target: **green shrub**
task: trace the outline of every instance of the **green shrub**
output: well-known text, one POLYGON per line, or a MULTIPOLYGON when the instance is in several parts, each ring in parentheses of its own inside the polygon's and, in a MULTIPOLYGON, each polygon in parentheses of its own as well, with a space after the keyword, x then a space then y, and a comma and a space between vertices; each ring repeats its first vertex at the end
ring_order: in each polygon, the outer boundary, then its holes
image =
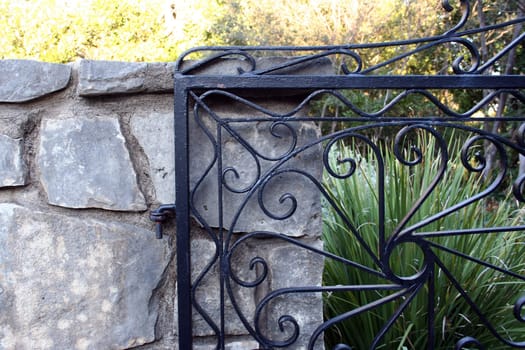
MULTIPOLYGON (((356 167, 352 175, 335 177, 325 170, 324 183, 329 196, 324 200, 323 211, 324 224, 323 235, 325 250, 381 273, 384 269, 363 247, 366 243, 375 257, 380 257, 384 247, 379 238, 380 224, 384 221, 385 241, 392 237, 401 224, 403 230, 411 226, 416 233, 514 226, 525 225, 523 211, 512 197, 499 202, 489 195, 436 220, 432 216, 482 192, 499 174, 483 181, 479 172, 469 171, 460 159, 460 145, 453 142, 448 147, 449 160, 445 171, 435 188, 413 213, 412 217, 408 214, 431 185, 434 178, 438 177, 443 152, 428 131, 420 130, 411 141, 418 149, 405 142, 403 156, 407 158, 421 152, 422 158, 413 165, 404 165, 393 153, 390 146, 379 151, 384 162, 384 176, 380 172, 380 163, 372 150, 364 151, 363 142, 351 137, 335 145, 329 156, 330 169, 340 174, 350 171, 352 158, 356 167), (381 199, 378 184, 384 178, 384 220, 380 217, 381 199), (425 220, 427 224, 417 225, 425 220)), ((525 325, 514 318, 513 309, 518 298, 525 295, 525 234, 523 230, 506 232, 482 234, 451 234, 425 238, 417 243, 408 242, 396 245, 386 265, 398 276, 409 278, 424 269, 425 254, 420 247, 429 242, 428 248, 448 271, 504 339, 512 341, 524 341, 525 325), (513 272, 511 276, 445 249, 453 249, 466 255, 513 272)), ((488 329, 443 269, 436 265, 432 277, 421 281, 422 287, 410 302, 410 293, 337 323, 325 332, 325 341, 329 349, 342 342, 356 349, 369 349, 375 338, 391 318, 396 319, 378 344, 377 349, 426 349, 428 345, 428 295, 433 283, 435 287, 435 312, 433 328, 435 333, 434 349, 454 349, 458 341, 467 336, 475 338, 488 349, 506 349, 510 347, 498 340, 488 329), (398 317, 393 317, 405 301, 409 303, 398 317)), ((336 259, 327 258, 325 263, 324 286, 347 286, 396 284, 390 279, 384 278, 336 259)), ((326 319, 330 319, 395 293, 397 291, 359 291, 329 292, 324 295, 326 319)), ((468 159, 472 166, 480 165, 481 158, 473 156, 468 159)))

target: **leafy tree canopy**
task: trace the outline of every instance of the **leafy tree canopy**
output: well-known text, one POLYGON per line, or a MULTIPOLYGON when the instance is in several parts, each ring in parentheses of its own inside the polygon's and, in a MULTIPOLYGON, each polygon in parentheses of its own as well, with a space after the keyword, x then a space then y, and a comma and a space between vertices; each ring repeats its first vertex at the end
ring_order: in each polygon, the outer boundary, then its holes
MULTIPOLYGON (((269 1, 247 0, 6 0, 0 0, 0 24, 4 30, 0 40, 0 58, 29 58, 53 62, 67 62, 81 58, 135 61, 172 61, 183 51, 192 47, 204 45, 318 45, 388 41, 420 37, 443 33, 459 20, 460 11, 444 12, 440 0, 285 0, 269 1)), ((482 4, 472 0, 472 26, 478 26, 480 21, 491 22, 508 18, 516 13, 523 4, 524 0, 483 0, 482 4), (482 9, 485 16, 476 15, 482 9)), ((439 57, 446 61, 450 58, 430 51, 425 57, 415 57, 404 62, 403 70, 410 73, 415 67, 428 71, 433 67, 438 70, 443 62, 434 62, 439 57)), ((370 55, 369 60, 380 60, 396 53, 386 49, 370 55)), ((486 38, 486 43, 497 42, 501 38, 495 34, 486 38)), ((450 4, 458 9, 460 5, 460 0, 450 0, 450 4)))
POLYGON ((52 62, 68 62, 80 58, 137 61, 163 61, 173 59, 177 52, 175 43, 170 36, 166 17, 170 15, 169 1, 126 0, 118 1, 96 0, 0 0, 0 24, 3 29, 3 34, 0 38, 0 58, 29 58, 52 62))

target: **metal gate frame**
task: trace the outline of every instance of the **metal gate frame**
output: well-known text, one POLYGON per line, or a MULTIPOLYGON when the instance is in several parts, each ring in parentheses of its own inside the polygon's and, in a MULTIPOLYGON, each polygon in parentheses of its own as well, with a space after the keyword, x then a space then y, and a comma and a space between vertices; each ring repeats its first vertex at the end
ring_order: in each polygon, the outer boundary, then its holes
MULTIPOLYGON (((443 35, 430 38, 375 44, 331 46, 327 47, 204 47, 191 50, 180 57, 176 64, 174 93, 176 160, 176 180, 177 274, 179 341, 179 349, 192 349, 192 321, 193 303, 192 296, 190 231, 192 210, 189 168, 189 129, 190 107, 201 94, 212 91, 229 92, 234 94, 238 91, 253 91, 299 89, 306 91, 322 91, 377 89, 399 89, 411 93, 419 93, 432 100, 430 89, 485 89, 493 92, 480 104, 479 108, 504 93, 512 95, 525 106, 525 76, 507 75, 484 75, 484 73, 513 48, 524 43, 525 33, 506 45, 503 50, 487 62, 480 62, 479 49, 466 37, 482 31, 493 30, 525 22, 524 17, 478 30, 461 30, 468 18, 470 4, 462 0, 464 15, 460 23, 443 35), (438 75, 384 76, 373 74, 383 67, 430 48, 449 43, 455 43, 467 49, 473 57, 469 70, 460 68, 461 58, 453 66, 456 75, 438 75), (316 59, 340 55, 353 59, 357 68, 351 72, 345 63, 341 65, 342 75, 324 76, 309 75, 303 76, 286 74, 287 69, 316 59), (372 48, 391 47, 407 48, 414 44, 416 49, 408 49, 404 53, 371 68, 363 69, 359 51, 372 48), (213 75, 198 73, 202 69, 222 59, 232 57, 240 58, 252 68, 247 71, 239 70, 239 75, 213 75), (262 69, 257 66, 256 55, 261 54, 289 52, 294 54, 293 58, 285 63, 262 69), (189 64, 186 58, 196 53, 211 53, 210 57, 189 64)), ((434 101, 437 107, 448 116, 441 120, 437 118, 420 118, 412 120, 415 125, 431 128, 439 122, 458 123, 474 120, 474 110, 464 114, 456 113, 434 101)), ((488 133, 484 136, 511 147, 517 152, 525 156, 525 117, 519 116, 511 119, 522 123, 519 143, 514 143, 496 134, 488 133)), ((524 201, 523 195, 525 176, 514 181, 514 194, 517 200, 524 201)), ((384 124, 407 121, 402 119, 378 117, 359 111, 365 121, 374 118, 384 124)), ((516 302, 514 310, 516 317, 524 323, 525 296, 516 302)), ((164 213, 173 210, 174 206, 164 206, 151 215, 156 221, 161 222, 164 213)), ((225 343, 224 325, 220 324, 217 345, 217 349, 224 349, 225 343)), ((465 338, 458 348, 468 345, 483 346, 474 339, 465 338)), ((493 231, 502 230, 525 231, 525 227, 486 228, 493 231)), ((525 342, 505 341, 511 347, 525 348, 525 342)), ((286 122, 287 116, 282 116, 281 120, 286 122)), ((525 280, 524 275, 514 277, 525 280)), ((221 267, 221 273, 229 273, 221 267)), ((342 345, 339 349, 350 349, 342 345)), ((265 349, 274 347, 266 344, 265 349)), ((430 340, 435 335, 429 334, 430 340)))

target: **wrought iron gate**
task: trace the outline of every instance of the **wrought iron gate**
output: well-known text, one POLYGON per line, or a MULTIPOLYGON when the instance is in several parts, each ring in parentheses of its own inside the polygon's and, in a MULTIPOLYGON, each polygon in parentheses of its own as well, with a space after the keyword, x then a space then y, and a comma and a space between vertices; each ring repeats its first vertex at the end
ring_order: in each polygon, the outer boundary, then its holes
MULTIPOLYGON (((424 319, 424 329, 415 329, 428 349, 443 348, 445 334, 454 336, 455 349, 487 347, 484 339, 493 338, 503 347, 525 348, 525 256, 515 256, 525 251, 524 174, 517 171, 519 155, 525 156, 525 76, 488 73, 511 51, 524 44, 525 33, 521 32, 491 59, 482 62, 479 49, 470 38, 480 33, 521 25, 523 17, 481 29, 463 29, 470 15, 468 1, 461 1, 464 10, 461 22, 441 36, 388 43, 323 47, 208 47, 191 50, 178 60, 175 75, 176 205, 178 282, 179 349, 191 349, 193 336, 192 317, 196 316, 215 333, 217 350, 225 348, 230 308, 261 349, 291 348, 306 335, 308 349, 321 348, 325 332, 341 332, 340 325, 373 313, 376 326, 367 348, 397 348, 406 338, 389 335, 399 322, 408 334, 412 331, 408 317, 415 316, 424 319), (267 238, 273 238, 338 265, 348 273, 363 276, 362 283, 327 285, 302 285, 264 290, 253 313, 247 315, 236 300, 241 289, 254 289, 266 284, 273 266, 280 263, 256 254, 245 264, 237 262, 239 251, 259 245, 267 238), (253 207, 273 223, 292 220, 304 210, 305 200, 298 196, 294 184, 316 190, 325 215, 330 215, 363 254, 343 256, 279 231, 274 224, 246 231, 242 222, 251 220, 253 207), (269 336, 260 324, 275 299, 309 294, 352 299, 352 306, 339 315, 328 314, 313 331, 305 335, 299 321, 290 314, 276 315, 280 336, 269 336), (422 52, 444 46, 467 51, 470 62, 461 57, 451 64, 452 75, 384 75, 382 71, 422 52), (350 202, 336 193, 333 187, 353 181, 357 176, 367 181, 357 190, 374 198, 376 206, 366 213, 353 211, 350 202), (522 213, 506 225, 493 224, 488 218, 482 226, 464 226, 469 222, 484 222, 471 217, 499 210, 497 196, 506 196, 522 213), (284 112, 259 104, 257 97, 276 91, 286 94, 290 90, 303 93, 296 106, 284 112), (295 68, 328 58, 338 63, 338 75, 294 75, 295 68), (218 313, 212 316, 202 305, 198 290, 211 287, 203 280, 217 273, 218 313), (206 260, 190 259, 195 228, 211 242, 211 255, 206 260), (487 313, 494 289, 510 290, 500 314, 487 313), (390 49, 401 53, 382 63, 365 62, 367 50, 390 49), (208 144, 210 155, 200 164, 190 166, 192 143, 208 144), (512 104, 513 114, 487 117, 481 112, 505 99, 512 104), (459 189, 476 180, 476 192, 451 198, 449 181, 459 181, 459 189), (226 60, 239 63, 237 72, 212 74, 207 68, 226 60), (413 191, 413 201, 405 204, 401 217, 392 217, 392 199, 400 198, 413 191), (270 148, 258 149, 244 132, 250 128, 267 137, 270 148), (198 198, 203 191, 212 191, 216 199, 208 210, 216 212, 211 220, 198 198), (472 106, 456 106, 451 96, 460 91, 472 94, 472 106), (240 113, 226 116, 215 107, 217 98, 237 108, 240 113), (371 110, 356 101, 375 97, 385 100, 381 107, 371 110), (455 328, 454 324, 463 322, 483 329, 488 337, 469 334, 470 327, 455 328), (518 325, 523 331, 521 337, 508 333, 502 326, 504 320, 518 325), (260 68, 261 56, 289 56, 260 68), (303 158, 318 159, 319 168, 305 168, 300 164, 303 158), (409 187, 391 189, 398 177, 411 180, 409 187), (414 179, 420 169, 429 169, 424 183, 414 179), (480 250, 479 246, 497 246, 499 241, 507 243, 498 250, 480 250), (306 125, 317 132, 305 138, 300 129, 306 125), (458 310, 447 315, 440 312, 454 302, 458 310), (328 115, 326 106, 337 106, 341 115, 328 115), (211 54, 195 62, 186 60, 193 54, 211 54), (407 261, 400 262, 410 248, 418 251, 407 261), (410 110, 413 100, 418 100, 425 110, 410 110), (423 300, 424 307, 415 314, 411 305, 423 300), (287 188, 271 186, 288 177, 287 188), (440 288, 445 288, 453 297, 444 301, 440 288), (233 156, 239 157, 244 167, 230 163, 233 156), (383 318, 376 315, 389 306, 390 314, 383 318), (514 261, 503 261, 501 251, 516 252, 504 256, 514 261), (189 138, 191 128, 198 130, 199 137, 189 138), (513 134, 503 134, 502 124, 513 130, 513 134), (487 172, 490 160, 496 165, 487 172), (491 275, 490 286, 483 277, 491 275), (241 266, 249 273, 238 272, 241 266)), ((362 348, 346 340, 329 346, 337 350, 362 348)), ((159 222, 172 207, 164 205, 152 215, 159 222)))

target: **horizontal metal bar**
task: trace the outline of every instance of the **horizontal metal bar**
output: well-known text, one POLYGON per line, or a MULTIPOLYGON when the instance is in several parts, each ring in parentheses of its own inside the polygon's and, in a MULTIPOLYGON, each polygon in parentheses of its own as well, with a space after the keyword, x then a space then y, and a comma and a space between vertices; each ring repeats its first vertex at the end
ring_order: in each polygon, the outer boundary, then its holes
POLYGON ((525 76, 509 75, 488 76, 480 75, 454 75, 432 76, 417 75, 411 76, 371 76, 361 75, 329 76, 253 75, 245 74, 237 76, 191 75, 184 75, 176 74, 175 79, 183 86, 189 89, 293 89, 374 89, 458 89, 466 88, 473 89, 525 89, 525 76))
POLYGON ((380 123, 386 126, 393 125, 396 123, 405 123, 410 122, 411 124, 420 123, 425 123, 440 126, 450 126, 444 123, 456 123, 461 124, 478 123, 487 124, 501 122, 517 122, 515 123, 525 122, 525 116, 493 117, 445 117, 439 116, 417 117, 402 116, 392 117, 388 116, 370 117, 349 117, 345 116, 339 117, 307 116, 277 117, 266 117, 252 116, 248 115, 243 118, 233 118, 221 117, 220 122, 226 124, 239 124, 246 123, 267 122, 284 121, 292 123, 302 123, 307 122, 314 123, 319 122, 342 123, 354 123, 369 124, 380 123))

